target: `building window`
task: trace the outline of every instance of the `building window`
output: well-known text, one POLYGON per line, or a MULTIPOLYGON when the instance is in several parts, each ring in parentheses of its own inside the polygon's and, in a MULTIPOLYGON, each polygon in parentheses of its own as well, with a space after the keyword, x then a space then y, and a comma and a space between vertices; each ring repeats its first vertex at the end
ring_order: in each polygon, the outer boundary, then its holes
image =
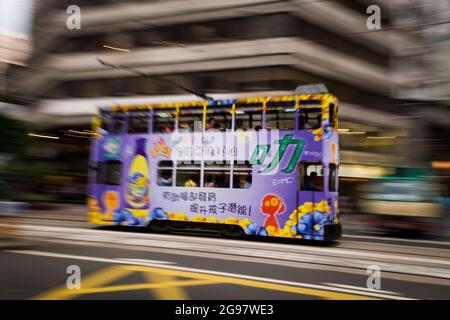
POLYGON ((114 160, 115 161, 100 162, 98 163, 97 172, 97 184, 114 185, 121 185, 121 172, 122 164, 120 161, 114 160))

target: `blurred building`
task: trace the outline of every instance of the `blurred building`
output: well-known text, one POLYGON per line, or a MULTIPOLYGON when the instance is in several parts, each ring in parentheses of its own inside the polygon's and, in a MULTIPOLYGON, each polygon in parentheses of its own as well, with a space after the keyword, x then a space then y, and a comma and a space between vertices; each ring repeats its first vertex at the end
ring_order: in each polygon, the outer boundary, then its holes
MULTIPOLYGON (((421 91, 425 83, 434 88, 438 77, 426 68, 419 68, 420 72, 403 63, 408 60, 420 66, 429 56, 423 45, 430 39, 417 35, 425 21, 408 22, 416 28, 403 28, 404 22, 398 20, 399 10, 409 9, 412 15, 430 1, 350 0, 329 1, 309 0, 146 0, 124 1, 101 0, 53 1, 39 1, 35 9, 34 26, 34 52, 26 68, 16 68, 8 81, 8 93, 25 101, 33 113, 30 118, 38 128, 63 135, 60 130, 84 130, 89 128, 90 118, 98 105, 142 102, 155 96, 186 94, 177 87, 157 79, 138 77, 129 71, 104 68, 96 58, 112 63, 129 66, 151 75, 162 76, 194 90, 211 93, 234 93, 262 91, 292 91, 298 84, 323 83, 341 100, 340 113, 342 161, 347 167, 348 177, 370 177, 382 174, 382 166, 432 161, 434 156, 424 152, 418 155, 417 148, 411 147, 411 141, 424 145, 433 138, 434 130, 449 130, 441 100, 448 97, 448 87, 438 94, 421 91), (366 8, 373 3, 381 7, 381 30, 368 30, 366 8), (69 30, 66 25, 68 5, 77 4, 81 9, 81 30, 69 30), (435 112, 433 108, 442 109, 443 114, 435 112), (416 81, 424 75, 429 78, 416 81)), ((442 50, 448 50, 448 32, 443 32, 443 40, 442 50)), ((441 11, 427 8, 426 18, 441 11)), ((448 64, 448 59, 442 59, 441 63, 448 64)))

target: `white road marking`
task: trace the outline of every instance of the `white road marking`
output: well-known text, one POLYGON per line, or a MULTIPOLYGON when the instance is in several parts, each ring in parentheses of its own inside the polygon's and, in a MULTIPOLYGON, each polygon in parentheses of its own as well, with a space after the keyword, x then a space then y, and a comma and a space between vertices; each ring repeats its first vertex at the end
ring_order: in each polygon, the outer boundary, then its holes
POLYGON ((264 282, 316 289, 329 291, 340 292, 378 298, 398 300, 416 300, 412 298, 400 297, 393 295, 382 294, 370 292, 363 292, 351 289, 319 285, 275 279, 252 276, 240 274, 216 271, 201 269, 177 266, 153 263, 149 263, 143 264, 136 261, 128 263, 123 259, 115 259, 101 258, 89 256, 86 256, 63 254, 31 250, 7 250, 6 252, 21 254, 59 258, 101 262, 117 264, 124 264, 141 265, 174 270, 191 272, 215 275, 264 282))
POLYGON ((142 259, 134 259, 122 258, 124 259, 119 259, 121 260, 128 264, 129 263, 137 263, 141 265, 156 264, 176 264, 175 262, 163 261, 156 260, 142 259))
POLYGON ((367 292, 378 293, 394 295, 402 295, 401 293, 393 292, 394 291, 389 291, 374 289, 349 285, 332 283, 321 283, 328 286, 338 287, 356 290, 363 292, 367 292))
POLYGON ((156 260, 134 259, 115 259, 94 257, 73 255, 67 254, 56 253, 31 250, 5 250, 5 252, 25 254, 32 255, 42 256, 56 258, 62 258, 83 260, 90 261, 110 263, 114 263, 136 265, 152 265, 156 264, 161 265, 176 264, 175 262, 163 261, 156 260))

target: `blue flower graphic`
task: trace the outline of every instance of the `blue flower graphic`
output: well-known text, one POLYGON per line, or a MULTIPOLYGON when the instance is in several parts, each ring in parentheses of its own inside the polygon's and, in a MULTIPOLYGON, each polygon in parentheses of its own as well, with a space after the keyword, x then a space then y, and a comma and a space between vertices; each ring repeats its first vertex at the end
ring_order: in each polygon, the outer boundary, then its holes
POLYGON ((145 224, 145 220, 142 218, 140 218, 132 216, 126 221, 126 224, 129 226, 144 226, 145 224))
POLYGON ((259 227, 257 223, 253 222, 249 224, 245 230, 245 233, 249 235, 256 235, 258 230, 258 226, 259 227))
POLYGON ((160 207, 155 207, 151 212, 148 217, 148 221, 151 221, 155 219, 164 220, 168 220, 168 214, 160 207))
POLYGON ((267 232, 266 228, 262 227, 260 229, 259 227, 258 234, 257 232, 258 236, 269 236, 268 231, 267 232))
POLYGON ((249 235, 268 236, 269 235, 265 227, 259 227, 259 225, 255 222, 253 222, 249 224, 245 230, 245 232, 248 236, 249 235))
POLYGON ((115 224, 120 224, 127 221, 132 217, 133 217, 132 213, 130 211, 123 209, 117 209, 119 210, 115 210, 113 218, 113 220, 115 224))
POLYGON ((297 233, 302 235, 302 239, 317 239, 322 238, 323 234, 323 227, 324 223, 327 219, 327 216, 321 211, 316 210, 312 213, 307 213, 301 217, 299 222, 297 226, 297 233))

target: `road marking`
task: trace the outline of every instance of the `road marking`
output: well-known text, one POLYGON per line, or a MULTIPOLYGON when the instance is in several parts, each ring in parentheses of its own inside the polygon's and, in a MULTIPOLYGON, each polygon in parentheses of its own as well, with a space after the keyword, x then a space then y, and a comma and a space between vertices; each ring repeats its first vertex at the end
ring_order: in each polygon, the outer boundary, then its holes
POLYGON ((42 256, 58 258, 77 259, 81 260, 90 261, 110 263, 115 263, 135 265, 148 265, 146 264, 153 265, 157 264, 159 265, 170 264, 174 264, 174 262, 162 261, 155 260, 133 259, 113 259, 96 257, 82 256, 65 254, 48 252, 39 251, 31 250, 4 250, 7 252, 25 254, 42 256))
POLYGON ((240 286, 244 286, 262 289, 278 291, 305 295, 316 296, 321 298, 337 300, 373 300, 374 298, 361 295, 333 292, 332 291, 307 288, 303 286, 296 286, 276 283, 271 279, 267 279, 241 275, 217 272, 213 272, 205 270, 189 268, 177 268, 178 270, 163 268, 158 270, 154 267, 130 266, 129 269, 140 271, 146 271, 164 273, 181 277, 197 278, 209 281, 240 286), (259 279, 254 281, 250 278, 259 279), (218 274, 228 274, 226 275, 216 275, 218 274), (194 270, 192 271, 185 271, 187 270, 194 270))
MULTIPOLYGON (((154 284, 150 283, 137 284, 121 285, 117 285, 104 287, 100 287, 84 289, 77 290, 77 294, 83 295, 88 294, 93 294, 115 292, 136 291, 141 290, 145 290, 149 289, 153 291, 155 290, 159 290, 163 292, 168 289, 175 286, 180 287, 197 286, 213 284, 217 284, 215 282, 203 280, 175 280, 177 281, 163 282, 154 284)), ((158 297, 159 300, 188 300, 189 298, 184 292, 177 296, 170 296, 166 295, 163 297, 158 297)))
POLYGON ((157 300, 187 300, 188 296, 182 288, 183 284, 181 282, 183 281, 178 281, 171 275, 152 272, 144 272, 144 277, 151 283, 159 284, 161 286, 153 288, 152 292, 157 300))
POLYGON ((82 294, 82 290, 86 290, 109 283, 124 277, 132 273, 130 270, 117 268, 115 266, 111 266, 99 272, 85 276, 82 276, 81 281, 81 288, 85 289, 68 289, 66 285, 61 286, 55 289, 45 292, 34 297, 31 299, 40 300, 58 300, 73 299, 82 294))
POLYGON ((130 264, 134 264, 136 263, 140 265, 153 264, 176 264, 175 262, 163 261, 157 260, 139 259, 132 259, 124 258, 120 260, 123 260, 125 263, 130 264))
POLYGON ((401 295, 403 294, 391 291, 387 291, 369 288, 342 284, 330 283, 323 283, 323 284, 328 286, 332 286, 357 290, 363 293, 371 292, 378 293, 394 295, 401 295))
POLYGON ((379 298, 390 299, 411 300, 407 298, 383 294, 368 292, 363 293, 359 291, 350 289, 296 282, 274 279, 246 275, 216 271, 170 265, 150 264, 141 265, 139 262, 133 262, 127 263, 122 259, 111 259, 74 255, 62 254, 29 250, 9 250, 5 252, 42 256, 79 260, 103 262, 117 264, 130 264, 129 269, 134 270, 144 270, 138 268, 148 268, 153 271, 160 270, 159 272, 169 272, 169 274, 187 277, 193 277, 193 274, 202 274, 201 279, 217 281, 223 281, 234 284, 268 289, 317 296, 329 299, 364 299, 379 298), (290 292, 288 287, 295 287, 290 292))

